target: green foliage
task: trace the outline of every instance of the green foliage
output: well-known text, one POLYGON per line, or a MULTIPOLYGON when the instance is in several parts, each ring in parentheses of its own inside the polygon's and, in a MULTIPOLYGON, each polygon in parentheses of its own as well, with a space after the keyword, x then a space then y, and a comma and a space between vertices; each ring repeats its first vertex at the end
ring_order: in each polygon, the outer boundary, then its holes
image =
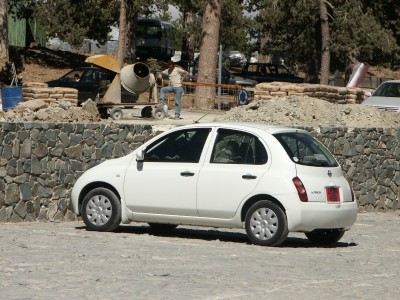
POLYGON ((381 24, 370 8, 362 7, 358 0, 337 1, 337 7, 334 11, 334 16, 335 20, 332 25, 332 44, 331 49, 334 54, 343 60, 351 54, 361 61, 366 61, 373 64, 378 64, 388 60, 397 47, 396 42, 392 33, 389 29, 383 28, 381 24))
POLYGON ((49 37, 58 37, 74 46, 80 46, 84 38, 88 38, 96 40, 103 44, 107 39, 110 31, 110 26, 115 23, 118 18, 119 1, 113 0, 90 0, 86 1, 72 0, 41 0, 37 2, 34 13, 34 15, 45 22, 47 27, 49 37))
MULTIPOLYGON (((328 2, 333 6, 329 9, 331 38, 330 42, 330 50, 333 58, 331 66, 333 70, 338 67, 343 69, 349 58, 353 57, 361 61, 365 61, 371 64, 377 64, 387 62, 395 63, 392 59, 398 57, 400 36, 400 9, 397 4, 398 0, 332 0, 328 2)), ((254 36, 260 41, 262 35, 266 35, 271 39, 262 51, 265 54, 272 54, 282 56, 291 64, 297 63, 305 66, 307 70, 317 70, 320 63, 321 44, 319 1, 271 0, 248 0, 248 11, 255 8, 260 11, 254 24, 254 36)))

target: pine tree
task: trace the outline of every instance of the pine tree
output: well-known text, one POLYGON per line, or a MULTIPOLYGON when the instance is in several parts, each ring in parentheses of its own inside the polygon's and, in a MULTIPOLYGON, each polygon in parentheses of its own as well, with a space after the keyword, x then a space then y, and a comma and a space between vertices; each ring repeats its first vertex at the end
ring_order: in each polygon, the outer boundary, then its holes
POLYGON ((8 10, 7 0, 0 0, 0 70, 4 67, 9 60, 8 41, 7 19, 7 8, 8 10))
MULTIPOLYGON (((202 35, 202 41, 200 51, 199 70, 198 81, 204 83, 215 83, 216 73, 216 60, 219 42, 220 19, 222 3, 222 0, 208 0, 206 4, 203 18, 202 35)), ((215 87, 197 87, 195 95, 195 107, 203 109, 212 108, 213 104, 209 99, 214 99, 215 91, 215 87)))

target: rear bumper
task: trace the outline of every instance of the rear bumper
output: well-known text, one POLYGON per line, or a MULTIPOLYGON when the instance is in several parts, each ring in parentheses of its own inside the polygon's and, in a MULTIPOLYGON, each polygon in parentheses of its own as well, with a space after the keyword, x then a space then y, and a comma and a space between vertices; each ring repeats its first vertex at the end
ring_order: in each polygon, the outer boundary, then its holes
POLYGON ((316 203, 311 203, 300 203, 298 209, 286 212, 288 220, 289 231, 295 231, 308 232, 317 229, 331 229, 340 228, 346 230, 350 228, 356 221, 358 208, 356 202, 347 202, 338 204, 316 203))

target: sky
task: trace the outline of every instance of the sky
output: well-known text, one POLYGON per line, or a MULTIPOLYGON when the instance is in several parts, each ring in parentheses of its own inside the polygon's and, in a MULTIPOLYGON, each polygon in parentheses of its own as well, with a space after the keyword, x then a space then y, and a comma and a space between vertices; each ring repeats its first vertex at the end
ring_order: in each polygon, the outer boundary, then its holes
POLYGON ((172 19, 173 20, 174 20, 178 19, 179 15, 179 10, 174 6, 169 4, 169 12, 171 13, 172 19))

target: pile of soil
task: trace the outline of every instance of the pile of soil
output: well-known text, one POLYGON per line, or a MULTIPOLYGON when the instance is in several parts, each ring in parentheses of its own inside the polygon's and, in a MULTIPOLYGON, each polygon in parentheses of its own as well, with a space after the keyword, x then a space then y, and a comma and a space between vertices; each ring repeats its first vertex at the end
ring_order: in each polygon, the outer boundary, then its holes
POLYGON ((397 113, 378 110, 377 108, 367 106, 360 104, 341 104, 331 103, 327 101, 305 96, 297 96, 293 95, 285 97, 276 97, 269 100, 261 100, 252 102, 247 105, 234 108, 229 111, 219 119, 219 121, 242 122, 254 122, 290 126, 301 126, 314 127, 327 126, 334 127, 369 128, 373 127, 384 128, 400 128, 400 115, 397 113))
POLYGON ((0 121, 25 122, 53 122, 51 123, 60 122, 104 122, 110 122, 106 120, 101 120, 95 103, 90 100, 86 101, 81 107, 74 106, 71 102, 65 101, 56 101, 48 103, 42 100, 37 99, 21 103, 13 110, 9 110, 6 112, 0 111, 0 121))

